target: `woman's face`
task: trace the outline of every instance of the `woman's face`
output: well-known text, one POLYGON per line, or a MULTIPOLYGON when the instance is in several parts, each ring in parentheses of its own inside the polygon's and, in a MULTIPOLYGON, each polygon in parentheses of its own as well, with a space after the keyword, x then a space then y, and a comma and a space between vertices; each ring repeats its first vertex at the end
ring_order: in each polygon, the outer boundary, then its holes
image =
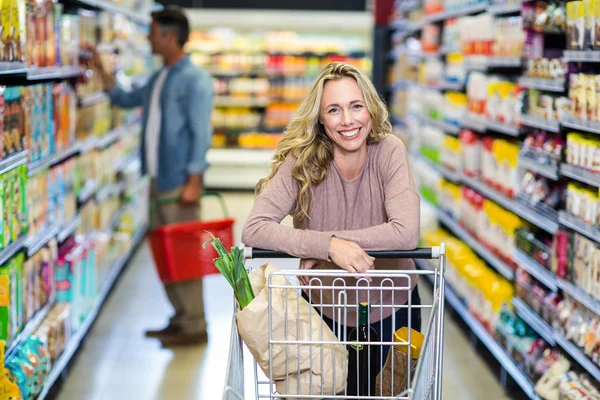
POLYGON ((372 123, 370 114, 366 106, 363 94, 357 82, 352 78, 345 78, 338 80, 331 80, 325 83, 320 106, 320 121, 323 125, 327 135, 333 143, 336 150, 345 153, 352 153, 366 147, 366 141, 371 131, 372 123))

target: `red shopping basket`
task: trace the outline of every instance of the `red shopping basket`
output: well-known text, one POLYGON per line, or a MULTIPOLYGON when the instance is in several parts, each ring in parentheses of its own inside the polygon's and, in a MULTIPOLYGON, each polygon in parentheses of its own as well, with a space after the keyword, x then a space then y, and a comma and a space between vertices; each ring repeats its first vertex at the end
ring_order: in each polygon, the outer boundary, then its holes
MULTIPOLYGON (((198 221, 167 225, 150 231, 149 238, 153 256, 159 277, 163 283, 172 283, 202 278, 207 275, 220 273, 214 265, 213 260, 218 257, 215 249, 209 245, 204 248, 203 244, 211 238, 208 232, 220 239, 225 248, 229 249, 234 243, 234 236, 233 231, 234 219, 226 218, 220 220, 206 221, 198 221)), ((220 198, 224 213, 228 215, 222 198, 220 198)), ((176 201, 172 199, 166 202, 176 201)))

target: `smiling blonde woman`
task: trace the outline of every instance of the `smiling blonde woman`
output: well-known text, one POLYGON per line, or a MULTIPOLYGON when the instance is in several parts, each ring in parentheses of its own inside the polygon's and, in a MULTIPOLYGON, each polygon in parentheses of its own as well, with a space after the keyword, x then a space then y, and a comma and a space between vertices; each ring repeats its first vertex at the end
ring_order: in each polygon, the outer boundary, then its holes
MULTIPOLYGON (((341 268, 350 272, 364 272, 370 269, 415 269, 412 260, 374 260, 365 253, 370 250, 405 250, 414 248, 418 245, 420 202, 410 171, 406 149, 400 139, 392 135, 387 110, 369 79, 355 67, 341 63, 331 63, 323 69, 287 129, 275 152, 270 175, 258 183, 255 203, 243 229, 242 240, 248 246, 286 252, 302 259, 300 268, 336 269, 341 268), (288 215, 294 216, 294 227, 283 226, 279 223, 288 215)), ((384 308, 383 313, 371 312, 371 323, 383 341, 391 342, 393 331, 408 325, 408 313, 405 307, 396 312, 394 327, 391 308, 384 308)), ((413 288, 393 293, 395 306, 406 304, 410 294, 412 305, 420 305, 416 278, 406 283, 407 278, 398 280, 395 285, 413 288)), ((367 298, 358 300, 380 305, 382 292, 384 305, 391 305, 392 291, 375 291, 367 298)), ((410 315, 412 328, 420 330, 421 320, 419 308, 413 308, 410 315)), ((339 337, 341 333, 333 328, 333 308, 323 308, 323 318, 339 337)), ((321 294, 322 304, 334 304, 335 294, 324 290, 321 294)), ((356 314, 348 310, 348 326, 355 326, 356 314)), ((370 286, 379 286, 382 280, 374 279, 370 286)), ((348 304, 354 304, 358 299, 348 297, 348 304)), ((332 284, 323 279, 323 285, 332 284)), ((383 360, 388 349, 384 348, 383 360)))

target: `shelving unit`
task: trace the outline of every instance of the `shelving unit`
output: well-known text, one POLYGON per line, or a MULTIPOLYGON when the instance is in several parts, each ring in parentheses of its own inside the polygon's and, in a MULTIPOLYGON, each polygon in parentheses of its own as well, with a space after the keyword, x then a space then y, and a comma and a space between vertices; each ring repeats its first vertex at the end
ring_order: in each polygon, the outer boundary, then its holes
POLYGON ((557 133, 560 132, 560 125, 558 121, 545 119, 534 115, 522 115, 520 119, 520 124, 533 128, 535 128, 557 133))
POLYGON ((597 382, 600 381, 600 368, 591 361, 583 352, 583 351, 576 346, 571 342, 565 339, 563 335, 555 333, 555 339, 559 346, 568 354, 576 360, 578 364, 582 366, 597 382))
POLYGON ((60 80, 76 78, 82 76, 83 72, 82 67, 76 67, 69 66, 65 67, 49 67, 37 68, 35 67, 27 69, 27 80, 31 81, 52 80, 60 80))
POLYGON ((77 5, 82 7, 100 10, 115 14, 119 14, 124 15, 136 22, 143 25, 149 25, 151 21, 149 16, 149 12, 144 12, 144 10, 132 10, 101 0, 61 0, 61 3, 77 5))
POLYGON ((52 302, 49 302, 39 310, 26 324, 21 333, 16 336, 10 343, 5 352, 5 360, 8 360, 14 356, 22 343, 30 336, 34 333, 37 328, 46 317, 50 310, 53 305, 52 302))
POLYGON ((559 282, 556 276, 550 271, 545 268, 536 261, 523 252, 517 249, 514 256, 515 260, 519 266, 521 268, 528 272, 532 276, 546 286, 546 287, 555 292, 559 290, 559 282))
MULTIPOLYGON (((536 207, 527 203, 521 195, 514 199, 494 189, 477 179, 470 178, 461 173, 453 181, 467 186, 524 220, 541 229, 540 236, 544 240, 563 228, 579 233, 600 244, 600 228, 586 223, 560 210, 549 207, 536 207)), ((534 109, 522 115, 514 126, 479 118, 475 121, 474 112, 461 121, 461 127, 483 134, 491 134, 497 137, 504 135, 520 139, 536 130, 557 133, 563 141, 566 133, 573 131, 600 135, 600 123, 571 117, 561 117, 560 121, 542 118, 537 115, 534 109)), ((520 87, 567 96, 568 86, 568 72, 564 78, 547 79, 524 76, 522 67, 529 62, 526 55, 515 57, 490 57, 478 56, 470 57, 466 53, 464 60, 466 72, 477 71, 486 72, 488 76, 500 74, 512 82, 517 81, 520 87)), ((559 330, 555 329, 522 300, 515 297, 512 301, 517 314, 528 324, 551 346, 558 346, 591 374, 592 378, 600 382, 600 368, 573 343, 566 340, 559 330)), ((600 316, 600 301, 589 294, 585 289, 558 277, 523 251, 517 250, 511 258, 520 269, 526 271, 542 285, 554 292, 561 291, 600 316)), ((556 160, 559 165, 523 150, 517 162, 519 173, 528 170, 556 182, 568 178, 600 189, 600 174, 556 160)), ((511 281, 515 275, 511 267, 483 244, 485 237, 479 240, 462 226, 447 212, 436 208, 436 216, 441 225, 461 240, 494 269, 511 281)), ((572 51, 566 50, 562 59, 567 62, 588 63, 600 63, 600 51, 572 51)), ((466 322, 475 335, 481 338, 476 320, 471 324, 463 314, 469 312, 448 286, 446 298, 466 322)), ((521 371, 509 371, 513 366, 509 360, 500 362, 515 379, 529 397, 536 398, 532 384, 521 371)), ((492 15, 520 15, 522 3, 490 5, 486 2, 487 12, 492 15)), ((446 12, 422 17, 425 23, 443 22, 453 12, 446 12)), ((424 119, 407 121, 406 135, 418 133, 417 129, 411 130, 417 123, 435 125, 424 119)), ((443 114, 440 97, 431 96, 431 101, 421 107, 436 107, 435 112, 443 114)), ((398 96, 398 102, 392 109, 402 113, 408 101, 405 97, 398 96)), ((435 183, 436 175, 424 174, 420 178, 429 187, 435 183)), ((447 179, 448 173, 440 170, 440 165, 428 165, 447 179)), ((488 347, 501 347, 490 334, 488 347)), ((564 33, 552 32, 550 36, 559 38, 564 33)), ((420 16, 417 12, 407 17, 415 19, 420 16)), ((405 46, 395 37, 394 45, 405 46)), ((461 30, 460 20, 453 28, 461 30)), ((427 89, 441 91, 440 87, 430 87, 427 89)), ((591 64, 584 71, 594 71, 591 64)), ((454 32, 442 40, 453 38, 454 32)), ((424 46, 426 41, 432 38, 421 38, 424 46)), ((441 58, 441 51, 433 55, 441 58)), ((482 99, 478 96, 472 101, 476 102, 482 99)), ((405 72, 400 66, 399 73, 405 72)), ((495 354, 498 359, 504 356, 495 354)), ((472 82, 468 76, 466 82, 472 82)))
POLYGON ((598 122, 583 120, 568 116, 559 123, 565 127, 581 131, 600 135, 600 122, 598 122))
POLYGON ((43 170, 50 168, 79 153, 81 147, 79 143, 75 143, 68 148, 57 152, 43 159, 29 163, 28 166, 28 175, 29 177, 33 176, 43 170))
POLYGON ((461 7, 455 10, 450 10, 428 15, 423 15, 423 22, 427 23, 431 23, 440 22, 450 18, 465 16, 475 14, 486 11, 487 7, 487 2, 483 3, 461 7))
POLYGON ((587 308, 596 314, 600 315, 600 300, 593 297, 587 293, 585 293, 583 289, 566 280, 562 279, 557 279, 557 285, 562 291, 570 296, 576 300, 587 308))
MULTIPOLYGON (((447 302, 452 308, 461 318, 469 328, 486 347, 506 371, 515 381, 529 398, 533 400, 541 400, 539 396, 535 393, 534 385, 531 381, 517 365, 515 362, 493 337, 481 324, 477 319, 470 314, 467 308, 456 294, 451 286, 447 284, 445 286, 445 297, 447 302)), ((425 261, 421 260, 414 260, 420 269, 430 269, 425 261)), ((427 275, 428 279, 433 279, 431 275, 427 275)))
POLYGON ((496 191, 480 181, 466 176, 463 174, 461 177, 461 181, 477 191, 489 199, 500 205, 506 209, 536 225, 550 233, 555 233, 559 227, 557 222, 535 211, 531 208, 496 191))
POLYGON ((16 240, 1 251, 0 252, 0 265, 6 264, 13 256, 24 248, 27 239, 26 236, 21 236, 16 240))
POLYGON ((42 400, 47 398, 52 388, 68 365, 98 316, 105 302, 121 273, 143 240, 147 227, 141 227, 134 237, 132 249, 113 267, 102 288, 94 306, 87 317, 85 321, 78 331, 74 333, 62 354, 53 366, 51 372, 44 382, 43 388, 36 400, 42 400))
POLYGON ((487 121, 487 129, 501 133, 510 136, 514 137, 518 137, 521 135, 521 131, 518 126, 509 125, 493 121, 487 121))
POLYGON ((503 276, 510 281, 514 280, 514 270, 492 252, 484 246, 464 228, 459 224, 447 213, 436 208, 438 219, 455 235, 463 241, 498 272, 503 276))
POLYGON ((518 81, 519 86, 529 89, 535 89, 545 91, 558 92, 560 93, 565 92, 565 87, 566 83, 565 79, 548 79, 542 78, 520 77, 518 81))
POLYGON ((597 228, 589 224, 587 224, 576 217, 573 216, 564 211, 560 211, 559 216, 559 221, 562 225, 579 233, 600 244, 600 229, 597 228))
POLYGON ((543 164, 532 158, 528 156, 524 155, 520 155, 518 162, 519 167, 530 170, 548 178, 557 181, 559 178, 559 171, 558 167, 550 166, 552 165, 543 164))
POLYGON ((27 256, 31 257, 58 235, 61 230, 59 224, 52 224, 47 227, 40 230, 36 235, 29 238, 25 244, 27 251, 27 256))
POLYGON ((567 177, 592 186, 600 188, 600 173, 594 173, 588 170, 565 163, 562 163, 560 169, 560 174, 567 177))
POLYGON ((499 16, 508 14, 512 14, 520 12, 522 7, 521 3, 511 2, 513 3, 498 4, 488 5, 487 12, 493 15, 499 16))
POLYGON ((57 236, 57 239, 59 243, 63 243, 66 239, 73 235, 79 226, 81 222, 81 217, 77 214, 72 220, 65 224, 63 228, 60 231, 57 236))
POLYGON ((27 151, 23 151, 10 156, 4 160, 0 161, 0 175, 4 174, 22 165, 27 163, 28 153, 27 151))
POLYGON ((411 153, 412 157, 419 159, 426 163, 431 168, 437 172, 447 180, 455 183, 459 183, 461 179, 458 173, 454 172, 442 165, 436 163, 426 157, 416 153, 411 153))
POLYGON ((567 62, 584 62, 593 63, 600 62, 600 51, 582 50, 566 50, 564 53, 563 60, 567 62))
POLYGON ((520 317, 543 338, 546 342, 552 346, 556 346, 554 331, 548 324, 523 301, 517 297, 513 297, 512 303, 516 310, 518 316, 520 317))
POLYGON ((79 101, 79 107, 83 108, 92 106, 101 102, 108 100, 109 98, 107 94, 103 92, 96 92, 81 98, 79 101))
POLYGON ((424 116, 418 116, 419 119, 424 123, 437 128, 451 135, 458 136, 460 131, 460 127, 446 122, 437 120, 424 116))

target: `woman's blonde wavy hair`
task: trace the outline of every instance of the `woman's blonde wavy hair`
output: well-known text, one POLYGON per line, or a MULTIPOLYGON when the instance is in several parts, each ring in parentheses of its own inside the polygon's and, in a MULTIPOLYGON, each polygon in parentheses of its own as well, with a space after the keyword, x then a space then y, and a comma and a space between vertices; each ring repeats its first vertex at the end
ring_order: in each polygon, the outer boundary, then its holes
POLYGON ((313 84, 306 99, 301 103, 295 116, 288 125, 271 161, 272 169, 268 176, 260 180, 256 186, 256 194, 260 194, 266 186, 279 170, 289 155, 297 159, 292 171, 293 177, 300 189, 296 208, 293 214, 293 218, 302 219, 309 216, 309 211, 312 199, 312 186, 318 184, 324 180, 333 157, 333 146, 325 131, 323 126, 319 121, 321 100, 325 83, 331 80, 340 80, 344 78, 351 78, 355 80, 362 91, 366 105, 372 120, 372 128, 367 140, 369 144, 379 142, 392 131, 387 109, 370 80, 357 68, 348 64, 336 62, 329 64, 322 70, 313 84))

